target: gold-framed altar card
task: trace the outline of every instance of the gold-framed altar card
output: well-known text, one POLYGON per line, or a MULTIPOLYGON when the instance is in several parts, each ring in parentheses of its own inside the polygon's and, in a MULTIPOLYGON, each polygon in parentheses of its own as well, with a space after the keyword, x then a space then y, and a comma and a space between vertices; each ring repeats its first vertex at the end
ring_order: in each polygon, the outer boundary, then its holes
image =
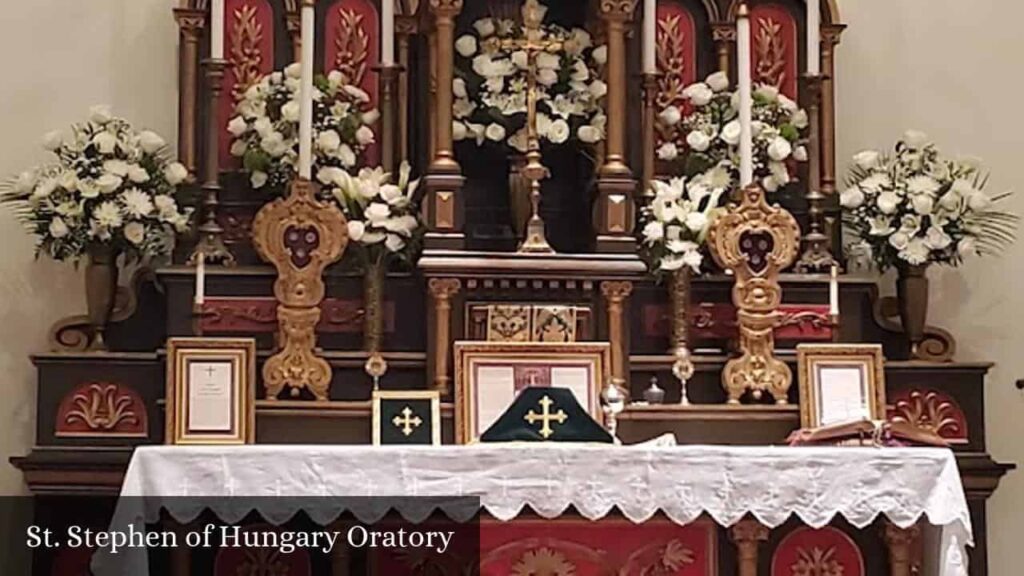
POLYGON ((256 347, 255 340, 250 338, 169 338, 167 344, 165 443, 188 445, 221 445, 250 444, 255 441, 255 403, 256 347))
POLYGON ((801 424, 802 428, 815 428, 861 420, 884 420, 886 416, 884 366, 884 358, 881 345, 857 344, 802 344, 797 347, 799 381, 801 424))
POLYGON ((458 443, 473 443, 504 413, 523 390, 535 387, 557 387, 569 389, 586 412, 600 423, 603 417, 599 395, 609 367, 610 344, 603 342, 548 343, 538 342, 495 342, 459 341, 454 344, 456 389, 456 439, 458 443))
POLYGON ((372 397, 372 445, 441 445, 440 395, 439 391, 420 391, 404 390, 402 391, 374 391, 372 397))

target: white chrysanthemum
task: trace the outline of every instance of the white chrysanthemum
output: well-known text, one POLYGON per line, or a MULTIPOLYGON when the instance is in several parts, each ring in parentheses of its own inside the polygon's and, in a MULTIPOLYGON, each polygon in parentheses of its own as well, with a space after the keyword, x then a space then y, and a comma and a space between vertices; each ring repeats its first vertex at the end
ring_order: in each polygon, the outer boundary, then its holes
POLYGON ((121 201, 124 207, 124 211, 129 217, 140 218, 147 216, 153 211, 154 205, 148 194, 136 188, 132 188, 125 191, 121 196, 121 201))
POLYGON ((103 228, 110 229, 120 227, 123 222, 121 211, 115 203, 110 201, 106 201, 97 206, 93 212, 93 219, 98 226, 103 228))

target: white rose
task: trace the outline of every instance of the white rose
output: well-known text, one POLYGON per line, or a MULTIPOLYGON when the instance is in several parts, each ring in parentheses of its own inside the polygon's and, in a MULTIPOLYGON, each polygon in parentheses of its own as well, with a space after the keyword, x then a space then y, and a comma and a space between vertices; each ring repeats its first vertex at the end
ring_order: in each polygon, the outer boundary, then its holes
POLYGON ((42 142, 43 148, 48 151, 57 151, 63 144, 63 136, 60 131, 51 131, 44 135, 42 142))
POLYGON ((103 125, 113 119, 111 112, 110 107, 106 105, 97 105, 91 107, 89 120, 97 124, 103 125))
POLYGON ((930 215, 934 207, 934 200, 930 195, 924 194, 920 194, 912 198, 912 206, 916 213, 922 215, 930 215))
POLYGON ((719 71, 707 77, 705 83, 715 92, 721 92, 729 88, 729 79, 727 74, 723 71, 719 71))
POLYGON ((664 237, 664 226, 661 222, 655 221, 651 221, 644 226, 643 235, 646 242, 653 243, 663 239, 664 237))
POLYGON ((338 87, 343 83, 344 79, 344 75, 338 70, 332 70, 327 76, 328 83, 333 87, 338 87))
POLYGON ((232 135, 236 137, 240 136, 246 132, 248 128, 248 124, 242 116, 237 116, 229 122, 227 129, 232 135))
POLYGON ((594 144, 601 140, 602 136, 601 131, 597 128, 591 125, 583 125, 578 128, 577 135, 580 141, 589 144, 594 144))
POLYGON ((299 122, 301 111, 300 103, 295 100, 290 100, 281 107, 281 115, 284 120, 288 122, 299 122))
POLYGON ((910 238, 906 233, 902 232, 894 232, 889 238, 889 244, 894 248, 898 250, 902 250, 906 248, 910 242, 910 238))
POLYGON ((968 197, 968 205, 972 211, 986 211, 991 205, 991 200, 984 192, 976 191, 968 197))
POLYGON ((301 78, 301 64, 297 62, 290 64, 284 69, 284 75, 289 78, 297 79, 301 78))
POLYGON ((761 184, 766 192, 776 192, 779 188, 780 184, 773 176, 767 176, 762 179, 761 184))
POLYGON ((465 139, 467 135, 467 130, 465 124, 457 120, 453 121, 453 129, 452 129, 454 141, 461 141, 465 139))
POLYGON ((368 222, 372 224, 381 224, 390 217, 390 209, 388 205, 380 203, 371 203, 366 209, 364 213, 368 222))
POLYGON ((454 78, 453 81, 453 95, 457 98, 468 98, 467 88, 465 82, 462 78, 454 78))
POLYGON ((118 139, 113 134, 104 131, 95 135, 92 140, 92 144, 96 146, 97 150, 102 154, 108 155, 114 153, 118 145, 118 139))
POLYGON ((876 202, 879 209, 883 214, 892 214, 896 212, 900 201, 899 196, 892 192, 886 191, 879 194, 876 202))
POLYGON ((598 64, 604 66, 607 62, 607 45, 601 45, 593 50, 592 55, 593 60, 598 64))
POLYGON ((536 64, 538 68, 556 70, 560 67, 561 61, 558 55, 548 52, 539 52, 536 57, 536 64))
POLYGON ((701 83, 697 83, 686 87, 683 91, 683 96, 696 106, 701 107, 707 105, 713 99, 714 94, 711 88, 709 88, 707 84, 701 83))
POLYGON ((661 145, 657 152, 659 159, 667 161, 675 160, 679 156, 677 145, 672 142, 667 142, 661 145))
POLYGON ((399 187, 393 184, 386 184, 380 187, 380 197, 390 205, 395 205, 401 203, 406 198, 399 187))
POLYGON ((143 242, 145 235, 145 228, 143 224, 138 222, 131 222, 125 226, 123 232, 126 239, 133 244, 139 245, 143 242))
POLYGON ((496 142, 502 141, 506 135, 506 129, 498 123, 490 123, 485 130, 485 137, 490 140, 496 142))
POLYGON ((780 162, 789 157, 792 152, 792 147, 789 141, 782 137, 777 137, 768 145, 768 154, 771 159, 780 162))
POLYGON ((350 146, 346 144, 343 144, 339 147, 337 156, 344 167, 349 168, 354 166, 357 162, 357 158, 354 152, 350 146))
POLYGON ((840 203, 842 207, 849 209, 855 209, 860 207, 865 202, 865 196, 858 186, 853 186, 843 191, 840 195, 840 203))
POLYGON ((89 199, 98 197, 100 193, 100 189, 94 182, 87 180, 82 180, 78 182, 78 189, 81 197, 89 199))
POLYGON ((135 183, 144 183, 150 180, 150 176, 146 169, 138 165, 130 165, 127 170, 127 175, 128 179, 135 183))
POLYGON ((931 250, 943 250, 952 244, 952 240, 946 232, 940 228, 932 225, 928 230, 925 237, 925 243, 931 250))
POLYGON ((921 149, 929 144, 929 139, 926 133, 916 130, 907 130, 904 134, 903 141, 910 149, 921 149))
POLYGON ((102 193, 107 194, 113 193, 115 191, 123 184, 123 179, 117 176, 110 174, 105 174, 96 179, 95 183, 102 193))
POLYGON ((177 211, 176 201, 171 197, 164 194, 153 197, 153 203, 159 212, 164 215, 170 214, 177 211))
POLYGON ((569 138, 571 131, 568 123, 561 119, 559 119, 552 122, 548 129, 547 134, 548 140, 555 144, 560 144, 565 142, 569 138))
POLYGON ((339 175, 338 173, 343 171, 340 168, 332 166, 328 166, 319 169, 316 174, 316 179, 325 186, 333 183, 338 179, 339 175))
POLYGON ((603 97, 607 94, 608 89, 607 84, 603 81, 599 79, 596 79, 589 85, 588 90, 595 99, 599 99, 603 97))
POLYGON ((325 130, 318 135, 317 142, 318 148, 324 152, 329 153, 335 152, 341 144, 341 137, 335 130, 325 130))
POLYGON ((159 151, 165 147, 167 142, 153 131, 144 131, 139 134, 139 143, 144 152, 149 154, 153 154, 159 151))
POLYGON ((703 132, 699 130, 694 130, 689 133, 686 138, 687 145, 693 150, 697 152, 704 152, 710 147, 711 141, 709 137, 703 132))
POLYGON ((708 223, 708 217, 702 212, 695 211, 688 214, 685 219, 686 226, 694 233, 700 233, 704 230, 708 223))
POLYGON ((253 188, 258 189, 264 186, 268 180, 268 176, 265 172, 259 171, 254 171, 250 176, 250 182, 253 188))
POLYGON ((128 175, 129 167, 128 163, 122 160, 112 159, 113 160, 108 160, 103 163, 103 170, 108 173, 120 177, 125 177, 128 175))
POLYGON ((725 125, 722 130, 720 136, 721 139, 728 144, 734 146, 738 144, 741 136, 741 127, 738 120, 733 120, 725 125))
POLYGON ((375 142, 375 137, 374 132, 369 127, 364 125, 359 127, 356 132, 355 136, 358 143, 363 146, 367 146, 375 142))
POLYGON ((542 68, 538 70, 536 78, 538 83, 544 86, 551 86, 558 82, 558 75, 556 70, 548 68, 542 68))
POLYGON ((370 101, 369 94, 365 91, 357 86, 349 84, 347 84, 342 87, 343 92, 355 100, 360 103, 366 103, 370 101))
POLYGON ((808 127, 809 123, 808 113, 804 110, 797 110, 791 115, 790 119, 790 123, 796 128, 802 130, 808 127))
POLYGON ((512 53, 511 58, 512 63, 519 69, 523 70, 529 67, 528 54, 524 51, 520 50, 512 53))
POLYGON ((51 222, 49 226, 49 234, 54 238, 61 238, 65 236, 69 233, 69 228, 61 217, 55 217, 51 222))
POLYGON ((477 33, 482 37, 487 37, 492 35, 495 33, 496 29, 494 22, 492 18, 483 18, 475 22, 473 26, 477 33))
POLYGON ((361 119, 362 123, 366 125, 372 125, 378 120, 380 116, 380 112, 376 109, 372 109, 362 114, 361 119))
POLYGON ((185 181, 188 177, 188 171, 185 166, 178 162, 171 162, 164 170, 164 176, 168 183, 175 187, 185 181))
POLYGON ((391 252, 398 252, 404 248, 406 244, 405 240, 401 236, 397 234, 388 234, 385 243, 386 248, 391 252))
POLYGON ((456 40, 455 45, 456 51, 463 57, 468 58, 474 55, 477 51, 477 41, 475 37, 467 34, 462 36, 456 40))
POLYGON ((255 121, 253 128, 260 137, 264 138, 273 133, 274 129, 272 122, 266 117, 261 117, 255 121))
POLYGON ((683 117, 678 107, 671 105, 662 110, 659 116, 660 120, 667 126, 673 126, 679 123, 683 117))
POLYGON ((365 225, 363 222, 355 220, 351 220, 347 222, 348 235, 351 240, 358 242, 363 238, 365 231, 365 225))

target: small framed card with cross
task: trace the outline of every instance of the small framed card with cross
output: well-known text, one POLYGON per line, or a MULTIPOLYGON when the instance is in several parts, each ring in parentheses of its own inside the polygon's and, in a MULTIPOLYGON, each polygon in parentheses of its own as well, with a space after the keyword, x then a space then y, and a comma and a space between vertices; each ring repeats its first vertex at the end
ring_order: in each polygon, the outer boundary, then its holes
POLYGON ((372 402, 372 440, 374 445, 392 445, 396 444, 415 445, 441 445, 440 395, 438 391, 378 391, 373 391, 372 402))

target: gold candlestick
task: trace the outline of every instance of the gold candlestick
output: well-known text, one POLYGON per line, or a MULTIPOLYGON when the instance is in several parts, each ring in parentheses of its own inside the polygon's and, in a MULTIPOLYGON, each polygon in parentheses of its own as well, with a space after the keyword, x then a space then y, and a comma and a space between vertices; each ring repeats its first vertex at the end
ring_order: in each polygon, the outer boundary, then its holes
POLYGON ((221 128, 218 111, 223 79, 227 62, 222 59, 205 59, 203 63, 206 73, 208 95, 207 116, 207 140, 201 203, 197 221, 201 222, 198 227, 199 239, 189 259, 189 263, 194 263, 198 254, 202 253, 208 261, 214 263, 219 262, 226 266, 235 265, 235 258, 223 242, 223 228, 217 223, 217 209, 221 187, 219 181, 219 160, 220 148, 219 143, 221 128))
POLYGON ((809 124, 808 153, 808 187, 806 195, 808 206, 808 232, 803 238, 803 251, 795 267, 797 271, 802 273, 821 272, 828 270, 837 263, 830 250, 828 237, 824 232, 824 210, 823 205, 825 198, 821 190, 821 147, 820 120, 822 84, 825 77, 820 75, 804 75, 809 124))

